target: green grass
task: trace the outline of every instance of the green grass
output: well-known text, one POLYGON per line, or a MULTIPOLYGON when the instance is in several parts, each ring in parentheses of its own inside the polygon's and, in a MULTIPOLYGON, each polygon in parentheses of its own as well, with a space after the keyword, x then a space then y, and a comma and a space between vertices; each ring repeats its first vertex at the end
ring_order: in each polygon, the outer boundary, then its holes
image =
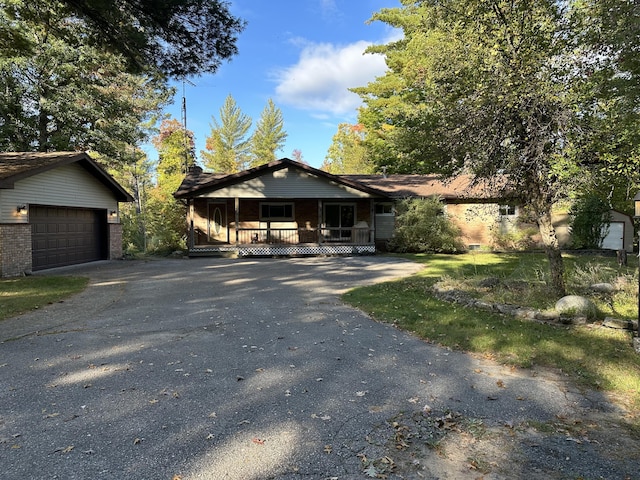
POLYGON ((12 279, 6 279, 0 280, 0 321, 32 310, 48 304, 55 303, 83 290, 88 283, 88 279, 83 277, 61 276, 52 277, 46 276, 32 276, 12 279))
MULTIPOLYGON (((632 350, 632 333, 601 327, 597 324, 570 327, 527 321, 440 301, 431 294, 430 287, 442 278, 464 285, 490 276, 508 280, 530 282, 531 290, 538 291, 529 295, 531 301, 553 304, 557 298, 543 283, 545 261, 543 256, 534 254, 512 255, 484 254, 460 255, 419 255, 406 257, 425 264, 425 269, 409 278, 355 289, 343 295, 345 301, 369 313, 373 318, 394 324, 401 328, 414 332, 422 338, 441 345, 481 355, 505 364, 526 368, 536 365, 558 369, 570 376, 580 385, 610 393, 623 403, 637 411, 640 406, 640 356, 632 350)), ((631 275, 633 268, 618 269, 615 259, 595 257, 568 257, 566 261, 567 271, 591 265, 601 278, 610 274, 609 280, 619 275, 631 275)), ((578 284, 568 282, 572 288, 579 288, 578 284)), ((520 294, 519 301, 527 300, 520 294)))

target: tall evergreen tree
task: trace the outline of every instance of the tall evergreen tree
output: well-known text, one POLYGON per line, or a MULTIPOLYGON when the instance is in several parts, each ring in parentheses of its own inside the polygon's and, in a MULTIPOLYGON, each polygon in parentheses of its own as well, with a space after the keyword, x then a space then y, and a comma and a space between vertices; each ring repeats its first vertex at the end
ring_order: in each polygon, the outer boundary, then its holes
POLYGON ((8 0, 3 3, 0 13, 0 51, 27 56, 37 52, 37 46, 32 43, 33 37, 21 27, 20 23, 25 20, 37 22, 44 28, 48 25, 47 11, 54 7, 68 25, 81 26, 84 31, 82 46, 92 45, 104 52, 114 53, 124 58, 126 68, 133 73, 156 71, 168 76, 178 77, 216 71, 222 61, 237 53, 236 41, 245 24, 229 12, 228 2, 221 0, 28 0, 8 0))
POLYGON ((0 90, 7 94, 0 97, 0 148, 4 150, 30 151, 71 150, 93 150, 105 155, 111 160, 118 160, 127 147, 138 143, 146 139, 149 123, 154 121, 163 106, 169 102, 172 92, 159 77, 134 75, 123 72, 123 58, 85 44, 87 30, 81 22, 69 22, 57 1, 46 6, 15 0, 11 3, 16 18, 10 19, 5 12, 0 15, 0 24, 5 28, 17 28, 29 41, 30 53, 9 50, 0 52, 0 90))
POLYGON ((257 124, 251 140, 251 161, 249 166, 253 167, 270 162, 276 159, 276 152, 284 147, 287 134, 284 130, 284 122, 281 111, 275 105, 270 98, 267 104, 263 110, 257 124))
POLYGON ((234 173, 245 169, 248 164, 250 144, 250 140, 247 136, 253 120, 243 113, 236 103, 233 97, 229 94, 220 110, 220 123, 212 116, 211 134, 206 140, 206 150, 200 151, 206 166, 218 173, 234 173))

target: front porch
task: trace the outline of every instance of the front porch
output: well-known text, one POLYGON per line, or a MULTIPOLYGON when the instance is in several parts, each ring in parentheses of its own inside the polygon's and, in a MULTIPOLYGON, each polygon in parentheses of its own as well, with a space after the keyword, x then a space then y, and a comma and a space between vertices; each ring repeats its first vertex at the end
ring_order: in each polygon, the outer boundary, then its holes
POLYGON ((189 256, 228 256, 235 257, 258 256, 301 256, 371 254, 375 254, 374 231, 365 225, 356 227, 344 228, 241 228, 235 229, 235 242, 205 242, 199 243, 193 242, 189 249, 189 256))

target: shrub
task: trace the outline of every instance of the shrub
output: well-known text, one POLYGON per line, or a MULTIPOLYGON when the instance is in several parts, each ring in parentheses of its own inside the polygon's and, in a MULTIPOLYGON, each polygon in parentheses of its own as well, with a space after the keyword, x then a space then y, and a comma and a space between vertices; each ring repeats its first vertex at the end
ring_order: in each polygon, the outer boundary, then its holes
POLYGON ((587 196, 577 200, 570 212, 573 247, 579 249, 596 249, 601 247, 602 242, 608 231, 608 225, 610 221, 610 209, 607 203, 595 196, 587 196))
POLYGON ((464 251, 464 247, 459 237, 461 232, 446 215, 442 204, 438 198, 430 198, 428 199, 406 199, 398 203, 396 207, 397 214, 394 235, 388 244, 389 250, 399 252, 426 253, 424 252, 452 253, 464 251))

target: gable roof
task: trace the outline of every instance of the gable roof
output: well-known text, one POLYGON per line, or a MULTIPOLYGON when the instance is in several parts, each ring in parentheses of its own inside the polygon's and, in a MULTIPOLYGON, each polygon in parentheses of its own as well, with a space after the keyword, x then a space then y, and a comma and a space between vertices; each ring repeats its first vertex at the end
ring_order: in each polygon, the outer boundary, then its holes
POLYGON ((504 178, 492 182, 477 180, 471 175, 461 175, 450 178, 446 178, 439 175, 393 174, 389 175, 342 175, 341 177, 351 180, 385 192, 389 196, 396 199, 407 198, 420 198, 436 196, 446 200, 486 200, 501 199, 508 195, 504 178))
POLYGON ((6 152, 0 154, 0 189, 12 189, 17 181, 25 179, 65 165, 77 163, 83 167, 98 180, 111 190, 118 201, 123 202, 132 202, 133 198, 123 187, 85 152, 6 152))
POLYGON ((283 158, 269 163, 233 174, 225 174, 205 173, 198 167, 193 168, 186 176, 178 189, 174 194, 174 198, 189 198, 205 192, 210 192, 241 183, 268 173, 286 168, 294 168, 305 172, 311 175, 379 197, 388 197, 387 193, 377 188, 350 179, 339 175, 334 175, 287 158, 283 158))

